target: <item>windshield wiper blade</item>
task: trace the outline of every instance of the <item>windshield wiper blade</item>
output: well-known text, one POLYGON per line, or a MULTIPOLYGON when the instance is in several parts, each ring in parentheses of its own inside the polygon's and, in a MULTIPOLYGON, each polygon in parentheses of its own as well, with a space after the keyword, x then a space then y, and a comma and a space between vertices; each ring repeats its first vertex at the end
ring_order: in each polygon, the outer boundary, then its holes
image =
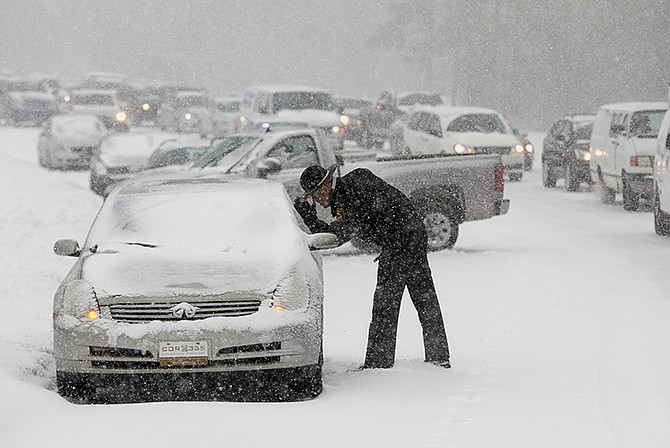
POLYGON ((143 247, 151 248, 155 248, 158 246, 153 244, 140 242, 125 242, 125 244, 130 245, 137 245, 143 247))

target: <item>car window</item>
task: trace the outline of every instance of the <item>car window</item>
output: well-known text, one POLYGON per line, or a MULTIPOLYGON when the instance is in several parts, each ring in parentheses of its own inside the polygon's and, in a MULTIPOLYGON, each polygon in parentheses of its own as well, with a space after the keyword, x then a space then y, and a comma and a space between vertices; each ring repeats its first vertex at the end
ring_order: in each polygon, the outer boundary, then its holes
POLYGON ((316 164, 318 164, 318 157, 316 151, 316 146, 311 136, 306 135, 287 138, 278 143, 267 153, 267 157, 272 157, 278 159, 282 165, 282 169, 295 168, 301 168, 316 164))
POLYGON ((71 96, 70 104, 77 105, 115 105, 115 99, 112 95, 104 94, 76 94, 71 96))
POLYGON ((245 136, 238 136, 234 137, 226 137, 220 141, 208 151, 199 158, 193 163, 192 168, 199 169, 209 166, 232 166, 254 145, 261 140, 257 137, 245 136))
POLYGON ((576 140, 590 140, 593 129, 593 122, 573 122, 573 132, 576 140))
POLYGON ((657 138, 665 112, 664 110, 657 110, 655 111, 641 111, 633 114, 630 121, 630 135, 633 136, 645 138, 657 138))
POLYGON ((413 114, 412 114, 408 121, 408 125, 407 125, 409 129, 418 131, 421 130, 420 127, 420 123, 422 115, 422 112, 417 112, 413 114))
POLYGON ((437 114, 428 114, 428 134, 438 137, 442 137, 442 132, 440 120, 437 114))
POLYGON ((451 132, 464 133, 468 132, 483 133, 505 133, 506 128, 505 125, 497 114, 475 113, 462 115, 452 120, 447 127, 447 132, 451 132))
POLYGON ((306 109, 329 110, 334 110, 334 105, 330 94, 323 92, 312 92, 308 91, 304 92, 298 91, 296 92, 281 92, 273 94, 272 103, 272 113, 276 113, 281 110, 302 110, 306 109))
POLYGON ((609 136, 614 138, 625 132, 627 119, 627 114, 623 112, 615 112, 612 117, 610 124, 609 136))

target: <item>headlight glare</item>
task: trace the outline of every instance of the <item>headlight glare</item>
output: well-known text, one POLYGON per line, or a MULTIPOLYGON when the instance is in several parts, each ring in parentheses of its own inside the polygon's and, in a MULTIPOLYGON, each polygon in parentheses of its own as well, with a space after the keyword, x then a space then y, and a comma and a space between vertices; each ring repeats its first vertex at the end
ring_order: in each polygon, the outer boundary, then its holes
POLYGON ((115 117, 116 121, 120 122, 124 122, 127 118, 127 114, 125 112, 121 111, 120 111, 116 113, 115 117))
POLYGON ((454 151, 459 154, 461 154, 465 152, 465 148, 463 144, 458 143, 454 145, 454 151))

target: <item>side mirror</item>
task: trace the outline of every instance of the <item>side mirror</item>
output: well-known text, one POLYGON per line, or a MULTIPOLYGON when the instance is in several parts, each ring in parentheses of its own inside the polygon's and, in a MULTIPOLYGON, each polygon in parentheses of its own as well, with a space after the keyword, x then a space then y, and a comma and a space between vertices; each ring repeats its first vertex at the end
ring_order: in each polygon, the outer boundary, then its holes
POLYGON ((282 167, 281 163, 277 158, 269 157, 257 163, 256 167, 259 177, 264 178, 268 175, 274 173, 281 171, 282 167))
POLYGON ((70 239, 61 239, 56 241, 54 245, 53 250, 56 255, 63 256, 69 256, 76 257, 80 255, 81 251, 79 244, 76 240, 70 239))
POLYGON ((340 246, 337 236, 331 233, 315 233, 317 234, 308 235, 308 243, 310 250, 319 250, 330 249, 340 246))

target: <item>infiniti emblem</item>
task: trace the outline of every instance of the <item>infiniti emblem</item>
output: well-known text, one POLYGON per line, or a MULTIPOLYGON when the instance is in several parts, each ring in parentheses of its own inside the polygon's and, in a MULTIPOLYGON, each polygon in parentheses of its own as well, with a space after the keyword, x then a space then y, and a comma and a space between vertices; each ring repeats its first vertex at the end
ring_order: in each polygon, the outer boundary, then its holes
POLYGON ((174 306, 169 309, 174 317, 178 319, 186 319, 195 317, 196 312, 199 308, 190 304, 186 302, 182 302, 174 306))

